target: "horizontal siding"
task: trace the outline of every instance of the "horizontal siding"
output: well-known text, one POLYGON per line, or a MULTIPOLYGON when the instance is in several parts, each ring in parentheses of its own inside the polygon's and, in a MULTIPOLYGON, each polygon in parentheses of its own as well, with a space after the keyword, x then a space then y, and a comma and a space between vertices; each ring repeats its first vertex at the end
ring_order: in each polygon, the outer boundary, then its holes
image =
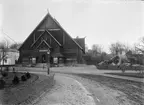
POLYGON ((62 52, 65 53, 77 53, 77 49, 63 49, 62 52))
POLYGON ((68 58, 76 58, 77 56, 77 49, 63 49, 62 52, 63 55, 68 58))

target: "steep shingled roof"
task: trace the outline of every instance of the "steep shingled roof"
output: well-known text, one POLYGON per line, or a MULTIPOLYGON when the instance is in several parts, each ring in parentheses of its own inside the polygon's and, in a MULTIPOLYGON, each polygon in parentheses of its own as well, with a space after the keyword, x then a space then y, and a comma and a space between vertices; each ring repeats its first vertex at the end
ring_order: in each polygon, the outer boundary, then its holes
POLYGON ((68 35, 79 48, 84 51, 85 50, 81 47, 83 46, 81 46, 69 35, 59 23, 56 19, 53 18, 49 12, 46 14, 46 15, 36 27, 27 38, 20 47, 19 50, 20 50, 26 41, 34 32, 42 23, 49 15, 53 20, 62 30, 63 31, 68 35))
POLYGON ((74 39, 83 49, 85 53, 85 38, 74 38, 74 39))

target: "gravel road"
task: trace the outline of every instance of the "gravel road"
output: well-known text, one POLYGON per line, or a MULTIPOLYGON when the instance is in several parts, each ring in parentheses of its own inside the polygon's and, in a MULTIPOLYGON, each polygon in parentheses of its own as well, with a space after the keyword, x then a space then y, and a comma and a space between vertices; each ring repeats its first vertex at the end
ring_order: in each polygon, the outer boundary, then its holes
POLYGON ((86 87, 89 92, 93 93, 93 97, 97 105, 144 105, 144 89, 144 85, 143 83, 131 81, 127 80, 119 79, 108 77, 97 75, 81 74, 77 74, 79 75, 70 75, 72 76, 80 82, 86 87), (97 97, 100 101, 98 103, 97 101, 97 97))
MULTIPOLYGON (((141 82, 133 81, 133 79, 131 80, 127 77, 129 79, 121 79, 122 77, 121 78, 113 77, 103 75, 99 75, 105 72, 113 72, 111 71, 101 71, 97 70, 93 67, 89 66, 91 67, 81 67, 73 68, 75 67, 57 68, 52 68, 51 71, 55 73, 56 73, 55 80, 56 80, 56 84, 54 88, 46 95, 47 96, 43 98, 35 105, 90 105, 89 102, 95 102, 95 105, 144 105, 144 100, 143 102, 144 97, 143 92, 144 94, 144 88, 143 90, 144 84, 141 82), (84 92, 86 90, 90 92, 85 92, 85 95, 84 92), (77 87, 82 87, 83 88, 79 88, 77 87), (87 98, 83 97, 86 96, 87 98)), ((45 74, 44 72, 41 74, 45 74)))
POLYGON ((35 105, 96 105, 92 96, 92 94, 91 94, 85 89, 81 83, 74 79, 70 77, 65 76, 58 74, 59 75, 55 75, 55 78, 56 84, 52 90, 42 98, 41 99, 40 101, 34 104, 35 105))
POLYGON ((122 92, 117 90, 114 90, 108 87, 98 83, 98 82, 90 80, 90 79, 83 78, 78 76, 66 74, 56 74, 55 77, 56 84, 55 85, 51 91, 46 94, 46 96, 42 97, 40 101, 33 105, 131 105, 131 104, 122 92), (120 99, 122 100, 119 100, 120 99))
POLYGON ((124 94, 120 91, 112 89, 104 85, 100 84, 100 83, 87 78, 83 78, 79 76, 72 75, 68 75, 74 78, 83 84, 84 87, 91 93, 92 93, 92 95, 96 104, 97 105, 131 105, 127 98, 125 96, 125 94, 124 94), (117 98, 120 97, 121 99, 121 101, 117 98))

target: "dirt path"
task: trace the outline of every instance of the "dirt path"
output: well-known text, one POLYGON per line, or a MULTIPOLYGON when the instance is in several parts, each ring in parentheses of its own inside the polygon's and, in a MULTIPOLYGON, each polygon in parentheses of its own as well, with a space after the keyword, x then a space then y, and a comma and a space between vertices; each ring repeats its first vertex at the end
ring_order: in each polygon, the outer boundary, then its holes
POLYGON ((124 94, 122 92, 114 90, 103 85, 98 83, 98 82, 93 81, 89 79, 83 78, 76 76, 72 75, 68 75, 64 74, 64 75, 69 77, 74 78, 78 81, 82 83, 87 90, 91 93, 92 93, 91 96, 93 97, 96 104, 97 105, 131 105, 127 99, 126 97, 123 97, 123 99, 124 100, 120 101, 116 98, 122 96, 124 96, 124 94))
POLYGON ((144 105, 144 100, 143 102, 144 96, 144 84, 140 82, 140 83, 127 80, 119 79, 108 77, 96 75, 80 74, 76 75, 70 75, 72 76, 83 84, 87 89, 88 90, 92 93, 95 100, 96 103, 97 101, 97 105, 144 105), (98 103, 96 98, 99 98, 100 102, 99 101, 98 103))
POLYGON ((55 76, 56 84, 52 90, 43 97, 40 101, 33 105, 131 105, 131 104, 125 95, 125 94, 120 91, 112 89, 97 82, 89 79, 83 78, 79 76, 66 74, 58 74, 55 76))
POLYGON ((61 75, 55 75, 56 84, 52 90, 42 98, 41 99, 40 101, 34 104, 35 105, 96 105, 93 98, 89 92, 83 87, 83 85, 76 80, 72 78, 61 75))

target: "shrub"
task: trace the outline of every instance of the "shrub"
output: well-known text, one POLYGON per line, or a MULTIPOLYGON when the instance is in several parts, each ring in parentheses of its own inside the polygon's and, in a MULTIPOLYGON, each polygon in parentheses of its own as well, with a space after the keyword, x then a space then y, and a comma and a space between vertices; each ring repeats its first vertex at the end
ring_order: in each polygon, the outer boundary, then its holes
POLYGON ((25 75, 22 75, 21 78, 22 81, 26 81, 27 79, 25 75))
POLYGON ((5 82, 3 79, 0 79, 0 89, 3 89, 6 83, 5 82))
POLYGON ((4 77, 8 76, 8 73, 4 71, 2 73, 3 78, 4 77))
POLYGON ((14 76, 14 79, 12 81, 13 84, 15 85, 19 83, 19 78, 16 76, 14 76))
POLYGON ((28 72, 25 74, 28 79, 31 77, 30 73, 28 72))

